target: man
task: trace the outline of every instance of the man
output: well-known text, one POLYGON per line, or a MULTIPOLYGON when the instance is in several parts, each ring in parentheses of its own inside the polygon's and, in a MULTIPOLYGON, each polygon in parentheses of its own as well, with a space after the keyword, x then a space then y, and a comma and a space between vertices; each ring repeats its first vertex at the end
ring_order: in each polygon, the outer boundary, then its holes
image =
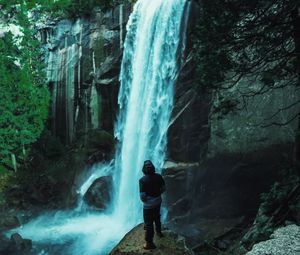
POLYGON ((154 233, 154 229, 153 222, 155 222, 155 227, 156 233, 158 237, 164 237, 161 231, 160 210, 162 200, 161 195, 165 190, 165 183, 161 175, 155 172, 155 168, 153 164, 150 160, 146 160, 144 163, 142 171, 143 171, 144 175, 139 181, 140 193, 140 197, 143 203, 143 215, 144 219, 145 239, 146 242, 143 248, 147 250, 151 249, 155 249, 156 247, 153 242, 154 233))

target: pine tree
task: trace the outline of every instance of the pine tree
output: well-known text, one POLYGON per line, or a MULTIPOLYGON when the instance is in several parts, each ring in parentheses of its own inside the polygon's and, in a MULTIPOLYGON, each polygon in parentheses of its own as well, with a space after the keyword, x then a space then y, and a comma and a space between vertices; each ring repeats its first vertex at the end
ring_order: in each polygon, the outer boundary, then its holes
POLYGON ((12 158, 16 158, 17 163, 26 157, 26 148, 32 143, 37 140, 44 128, 44 124, 48 114, 49 94, 45 81, 43 70, 40 59, 39 44, 34 38, 27 16, 27 10, 25 6, 21 5, 18 10, 16 19, 24 34, 18 43, 12 32, 7 32, 0 40, 0 165, 9 168, 13 168, 12 158))

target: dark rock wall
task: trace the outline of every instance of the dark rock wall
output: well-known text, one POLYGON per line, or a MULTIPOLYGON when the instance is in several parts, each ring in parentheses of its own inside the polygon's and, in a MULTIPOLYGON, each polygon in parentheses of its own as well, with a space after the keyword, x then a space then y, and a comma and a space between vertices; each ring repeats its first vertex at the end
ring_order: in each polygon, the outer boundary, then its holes
POLYGON ((95 10, 90 18, 83 18, 75 20, 45 21, 39 23, 37 28, 40 33, 40 38, 44 46, 47 77, 52 96, 50 113, 49 126, 54 135, 58 136, 66 144, 73 142, 77 137, 91 129, 102 128, 112 133, 115 118, 117 105, 118 83, 120 64, 122 53, 122 46, 125 35, 125 27, 132 8, 131 4, 118 6, 114 9, 103 12, 100 10, 95 10))
MULTIPOLYGON (((167 161, 162 172, 166 181, 167 191, 164 199, 165 205, 168 210, 167 222, 170 228, 190 238, 191 242, 199 243, 201 240, 218 237, 242 222, 249 222, 256 215, 260 201, 260 193, 268 191, 270 187, 279 177, 278 173, 288 165, 291 161, 297 121, 281 127, 270 126, 266 128, 257 125, 272 116, 279 108, 284 108, 299 97, 299 93, 294 88, 290 87, 253 98, 246 99, 246 108, 223 116, 220 112, 214 111, 219 105, 221 98, 236 99, 239 92, 247 90, 257 85, 243 79, 236 87, 228 91, 209 94, 204 94, 195 90, 197 77, 196 64, 193 58, 192 41, 192 32, 196 25, 199 13, 199 5, 194 1, 192 5, 189 23, 185 62, 179 75, 175 90, 175 101, 171 124, 168 135, 168 158, 172 163, 167 161)), ((294 108, 278 115, 273 121, 279 122, 285 122, 297 113, 294 108)))
POLYGON ((208 94, 202 94, 196 91, 196 80, 197 76, 196 63, 193 57, 193 31, 198 21, 198 17, 199 5, 193 1, 191 1, 191 9, 188 24, 186 46, 185 58, 181 69, 178 78, 175 88, 174 108, 172 113, 171 124, 168 134, 168 156, 170 160, 188 162, 197 162, 206 154, 209 135, 208 117, 210 109, 210 102, 211 96, 208 94))

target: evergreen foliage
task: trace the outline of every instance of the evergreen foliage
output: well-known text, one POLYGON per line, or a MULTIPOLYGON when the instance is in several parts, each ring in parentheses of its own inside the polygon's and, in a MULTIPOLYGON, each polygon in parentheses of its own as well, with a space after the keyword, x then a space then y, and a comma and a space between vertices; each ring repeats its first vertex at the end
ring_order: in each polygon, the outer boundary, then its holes
POLYGON ((17 163, 26 158, 27 151, 27 147, 39 137, 44 127, 44 124, 48 114, 49 94, 45 81, 45 77, 43 71, 43 67, 40 63, 40 59, 39 42, 35 39, 28 20, 27 9, 24 5, 19 5, 16 14, 15 21, 22 31, 23 36, 17 38, 10 32, 5 33, 0 39, 0 164, 1 168, 14 168, 13 162, 15 158, 17 163))
POLYGON ((297 44, 299 43, 299 18, 298 9, 300 6, 299 1, 295 0, 280 1, 260 0, 249 1, 243 0, 229 0, 225 1, 219 0, 203 0, 201 5, 200 20, 195 41, 195 50, 198 61, 199 87, 210 89, 224 89, 228 88, 228 83, 233 86, 242 78, 249 77, 255 77, 256 81, 261 83, 264 88, 261 92, 276 88, 276 86, 296 85, 298 82, 299 64, 297 44))
POLYGON ((99 7, 103 9, 107 9, 116 6, 116 5, 128 2, 132 2, 134 0, 32 0, 25 3, 21 0, 7 0, 9 1, 0 0, 0 4, 3 8, 9 12, 17 7, 15 5, 26 5, 27 9, 36 9, 42 13, 47 13, 53 16, 75 18, 81 16, 89 16, 92 12, 95 7, 99 7))
POLYGON ((132 0, 61 0, 56 2, 56 4, 61 5, 63 2, 63 6, 66 15, 73 18, 80 16, 89 16, 92 12, 92 11, 95 7, 99 7, 103 9, 108 9, 116 6, 120 4, 128 2, 132 2, 132 0))

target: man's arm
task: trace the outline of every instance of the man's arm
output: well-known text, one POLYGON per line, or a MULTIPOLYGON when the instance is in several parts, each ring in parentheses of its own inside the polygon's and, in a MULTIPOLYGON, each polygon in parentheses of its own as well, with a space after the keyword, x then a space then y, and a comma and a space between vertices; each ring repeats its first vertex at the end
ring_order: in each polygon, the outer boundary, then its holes
POLYGON ((139 181, 140 197, 140 198, 142 202, 146 202, 147 201, 147 197, 145 189, 145 187, 144 183, 140 180, 139 181))

